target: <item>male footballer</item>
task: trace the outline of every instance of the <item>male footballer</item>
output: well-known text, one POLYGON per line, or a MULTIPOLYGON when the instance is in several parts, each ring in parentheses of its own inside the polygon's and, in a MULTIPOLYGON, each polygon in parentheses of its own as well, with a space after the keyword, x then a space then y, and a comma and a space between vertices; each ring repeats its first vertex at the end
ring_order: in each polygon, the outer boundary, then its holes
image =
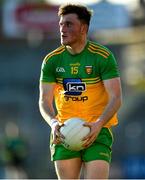
POLYGON ((58 13, 60 18, 59 23, 61 43, 61 46, 51 52, 45 57, 41 67, 40 86, 40 92, 39 105, 42 116, 52 129, 52 140, 50 145, 51 151, 51 158, 54 163, 58 179, 79 179, 82 167, 84 173, 83 177, 86 179, 107 179, 109 176, 109 167, 111 160, 113 138, 111 128, 118 124, 117 113, 120 107, 122 99, 121 90, 121 86, 117 63, 111 51, 107 48, 95 42, 90 41, 87 36, 92 12, 85 6, 73 4, 68 4, 66 5, 60 6, 58 13), (85 126, 90 127, 90 132, 83 140, 85 149, 78 151, 71 151, 65 148, 61 143, 60 139, 64 138, 59 131, 61 125, 68 119, 74 117, 78 117, 85 120, 85 126), (54 110, 53 103, 54 101, 57 112, 54 110))

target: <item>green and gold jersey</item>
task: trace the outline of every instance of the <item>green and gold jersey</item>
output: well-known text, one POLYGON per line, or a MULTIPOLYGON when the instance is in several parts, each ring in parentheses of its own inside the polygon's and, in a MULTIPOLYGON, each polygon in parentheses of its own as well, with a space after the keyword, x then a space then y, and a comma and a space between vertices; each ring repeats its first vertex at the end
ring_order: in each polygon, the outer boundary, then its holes
MULTIPOLYGON (((85 48, 81 53, 73 55, 68 52, 65 46, 61 46, 52 52, 47 55, 44 60, 42 65, 41 72, 40 81, 47 83, 56 83, 55 89, 55 93, 54 95, 57 112, 57 116, 58 120, 62 123, 66 120, 71 117, 79 117, 84 119, 88 122, 93 122, 97 120, 97 119, 102 113, 104 109, 108 102, 108 95, 105 89, 103 84, 103 80, 111 79, 119 76, 117 64, 115 59, 112 53, 105 47, 99 44, 89 41, 88 42, 85 48)), ((109 127, 117 124, 118 122, 116 115, 104 126, 109 127)))

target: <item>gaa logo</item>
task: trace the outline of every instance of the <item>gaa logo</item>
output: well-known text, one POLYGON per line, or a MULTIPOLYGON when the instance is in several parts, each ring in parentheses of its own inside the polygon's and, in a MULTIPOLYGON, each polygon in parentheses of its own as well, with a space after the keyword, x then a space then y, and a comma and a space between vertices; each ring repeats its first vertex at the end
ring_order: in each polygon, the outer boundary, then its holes
POLYGON ((62 67, 57 67, 56 70, 56 72, 65 72, 65 69, 62 67))
POLYGON ((65 93, 65 95, 73 95, 77 96, 82 94, 82 91, 83 93, 86 89, 86 84, 82 82, 81 83, 81 79, 64 79, 63 82, 65 93))

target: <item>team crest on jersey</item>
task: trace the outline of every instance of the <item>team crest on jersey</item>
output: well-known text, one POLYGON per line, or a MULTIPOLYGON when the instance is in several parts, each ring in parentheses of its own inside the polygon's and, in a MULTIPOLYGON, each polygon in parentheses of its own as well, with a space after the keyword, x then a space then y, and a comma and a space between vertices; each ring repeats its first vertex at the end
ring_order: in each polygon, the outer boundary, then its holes
POLYGON ((93 71, 93 67, 91 66, 85 66, 85 70, 87 74, 91 74, 93 71))

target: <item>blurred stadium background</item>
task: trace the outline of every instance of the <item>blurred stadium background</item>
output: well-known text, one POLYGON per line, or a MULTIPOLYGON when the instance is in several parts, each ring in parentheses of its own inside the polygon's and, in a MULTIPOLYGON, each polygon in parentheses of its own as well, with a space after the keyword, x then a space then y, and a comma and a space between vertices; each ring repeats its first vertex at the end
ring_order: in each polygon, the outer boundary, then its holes
MULTIPOLYGON (((58 9, 58 1, 53 0, 1 0, 0 3, 0 92, 0 178, 18 178, 51 179, 56 178, 54 170, 53 164, 50 160, 49 149, 49 137, 50 129, 40 115, 38 107, 38 88, 41 63, 46 54, 55 48, 60 45, 59 36, 57 11, 58 9)), ((112 130, 115 132, 115 142, 113 148, 113 157, 111 167, 110 178, 120 179, 121 178, 145 178, 145 120, 145 41, 145 0, 101 0, 85 0, 89 7, 94 10, 94 15, 91 22, 89 38, 105 45, 111 49, 117 59, 120 69, 123 91, 123 104, 119 112, 119 125, 112 130)))

